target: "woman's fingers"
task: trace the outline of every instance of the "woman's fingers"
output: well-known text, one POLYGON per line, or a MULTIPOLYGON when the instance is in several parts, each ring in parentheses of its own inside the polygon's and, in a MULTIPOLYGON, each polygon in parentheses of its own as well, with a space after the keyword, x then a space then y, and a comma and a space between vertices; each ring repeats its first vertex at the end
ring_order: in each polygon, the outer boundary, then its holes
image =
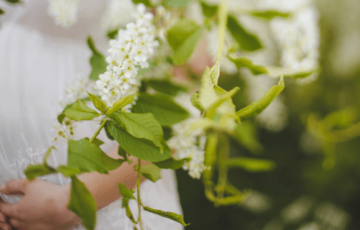
POLYGON ((0 223, 6 223, 7 222, 7 218, 4 214, 0 212, 0 223))
POLYGON ((0 229, 3 230, 11 230, 12 229, 10 224, 6 223, 4 223, 0 222, 0 229))
POLYGON ((26 227, 17 219, 11 219, 9 220, 10 224, 13 228, 20 229, 26 227))
POLYGON ((11 204, 3 203, 4 202, 0 203, 0 212, 9 218, 13 218, 18 216, 19 214, 16 209, 17 208, 16 204, 11 204))
POLYGON ((0 187, 0 191, 2 194, 9 195, 15 195, 24 194, 24 191, 26 183, 28 183, 28 180, 26 179, 17 179, 19 180, 14 180, 7 183, 1 186, 0 187))

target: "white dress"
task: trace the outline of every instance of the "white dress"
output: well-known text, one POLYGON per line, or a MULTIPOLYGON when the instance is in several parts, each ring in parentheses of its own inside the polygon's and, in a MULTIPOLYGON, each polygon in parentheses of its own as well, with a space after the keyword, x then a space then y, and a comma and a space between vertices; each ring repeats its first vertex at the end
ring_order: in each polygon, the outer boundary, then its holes
MULTIPOLYGON (((11 6, 4 1, 0 1, 0 7, 6 11, 5 15, 0 17, 0 162, 0 185, 14 179, 24 178, 23 170, 30 163, 42 162, 44 153, 48 147, 54 144, 51 140, 52 135, 50 132, 60 108, 59 102, 65 98, 65 88, 77 79, 80 71, 87 76, 90 72, 89 58, 91 54, 85 42, 88 34, 92 35, 98 47, 102 50, 106 50, 107 42, 100 27, 100 18, 105 9, 104 1, 92 0, 82 1, 80 5, 78 21, 72 28, 66 29, 55 25, 54 20, 46 14, 47 6, 47 1, 41 0, 26 1, 22 6, 11 6)), ((141 189, 143 203, 150 207, 182 214, 177 191, 175 175, 172 171, 162 170, 162 179, 154 183, 146 181, 142 184, 141 189)), ((97 229, 101 230, 124 229, 133 229, 132 224, 127 218, 119 200, 98 212, 97 229)), ((179 230, 183 228, 180 224, 144 211, 142 217, 145 229, 158 230, 179 230)), ((56 144, 58 151, 53 152, 48 162, 54 166, 66 163, 66 142, 56 144)), ((75 139, 92 136, 98 126, 92 122, 85 122, 77 126, 75 139)), ((59 175, 52 175, 42 179, 61 185, 68 184, 69 180, 59 175)), ((22 197, 16 196, 5 196, 0 194, 5 201, 11 203, 18 201, 22 197)), ((107 141, 102 147, 104 151, 108 151, 117 144, 112 141, 107 141)), ((137 212, 136 205, 132 200, 130 204, 135 216, 137 212)), ((105 133, 100 133, 100 139, 107 140, 105 133)), ((84 229, 81 225, 75 229, 84 229)))

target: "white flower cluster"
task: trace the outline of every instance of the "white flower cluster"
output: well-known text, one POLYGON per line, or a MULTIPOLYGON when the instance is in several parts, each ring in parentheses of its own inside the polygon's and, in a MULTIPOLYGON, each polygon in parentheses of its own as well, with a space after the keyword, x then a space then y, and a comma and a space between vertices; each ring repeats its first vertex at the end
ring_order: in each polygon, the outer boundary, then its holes
POLYGON ((54 18, 57 25, 60 25, 64 27, 69 27, 75 22, 77 18, 77 14, 78 10, 79 0, 49 0, 49 7, 48 11, 49 15, 53 17, 54 18))
POLYGON ((81 99, 88 97, 87 91, 90 91, 91 87, 90 81, 89 80, 85 78, 82 78, 76 81, 65 90, 66 94, 65 100, 61 102, 60 103, 62 107, 63 108, 64 108, 68 105, 73 103, 78 100, 81 99))
POLYGON ((60 139, 58 138, 63 138, 65 140, 73 139, 74 135, 74 129, 75 127, 74 122, 66 117, 65 117, 62 123, 63 124, 59 124, 57 120, 55 123, 55 124, 51 130, 51 131, 55 133, 56 137, 52 138, 53 141, 57 141, 60 139))
POLYGON ((145 68, 149 66, 148 60, 154 53, 154 49, 160 44, 155 39, 156 30, 154 25, 152 24, 153 14, 146 12, 146 7, 142 4, 138 4, 136 13, 134 15, 136 19, 136 23, 128 23, 125 30, 120 29, 116 40, 111 40, 110 43, 111 48, 108 50, 110 54, 106 59, 108 63, 107 71, 99 76, 100 80, 96 81, 95 87, 98 91, 103 101, 107 103, 107 106, 111 107, 113 103, 123 97, 136 92, 140 83, 139 79, 136 77, 138 72, 138 67, 145 68))
POLYGON ((206 137, 202 131, 203 130, 199 130, 190 134, 187 133, 192 123, 198 120, 194 117, 199 117, 200 113, 198 109, 193 106, 190 101, 190 95, 183 93, 176 97, 175 100, 177 102, 190 112, 193 117, 186 120, 173 126, 173 136, 168 142, 169 146, 176 151, 173 157, 178 160, 188 158, 192 159, 188 162, 184 162, 183 169, 189 171, 189 175, 194 178, 200 179, 202 172, 208 168, 204 164, 204 149, 206 141, 206 137))
MULTIPOLYGON (((293 12, 294 16, 289 19, 283 19, 277 18, 271 21, 271 30, 274 38, 281 49, 281 64, 285 67, 291 68, 291 70, 298 72, 303 72, 315 70, 318 66, 319 50, 319 45, 320 41, 318 23, 317 25, 318 17, 318 13, 316 7, 307 0, 302 0, 303 4, 299 1, 300 8, 293 12)), ((314 79, 316 75, 305 79, 305 82, 314 79)))
POLYGON ((102 27, 107 31, 118 29, 123 26, 130 22, 134 19, 133 15, 136 9, 135 6, 131 0, 111 0, 109 3, 102 19, 102 27))

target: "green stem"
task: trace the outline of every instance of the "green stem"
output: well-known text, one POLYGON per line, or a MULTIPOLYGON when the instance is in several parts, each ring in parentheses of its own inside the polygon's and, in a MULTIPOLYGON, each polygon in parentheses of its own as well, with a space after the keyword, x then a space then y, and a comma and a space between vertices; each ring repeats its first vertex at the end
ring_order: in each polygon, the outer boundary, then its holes
POLYGON ((138 221, 140 225, 140 229, 143 230, 142 222, 141 217, 141 205, 142 203, 140 193, 141 177, 141 159, 138 159, 138 164, 137 171, 138 169, 137 184, 137 193, 138 209, 139 214, 138 217, 138 221))
POLYGON ((221 137, 220 147, 219 154, 219 166, 218 183, 216 187, 217 193, 217 200, 219 200, 223 199, 226 185, 227 184, 227 180, 228 168, 226 164, 229 158, 229 140, 225 133, 221 137))
POLYGON ((90 140, 90 143, 92 143, 98 135, 103 127, 104 127, 107 121, 108 120, 103 120, 100 126, 93 136, 90 140))
POLYGON ((224 47, 226 29, 228 14, 228 8, 229 0, 224 0, 220 3, 218 16, 219 18, 219 40, 217 58, 217 62, 220 62, 222 57, 223 51, 223 45, 224 47))

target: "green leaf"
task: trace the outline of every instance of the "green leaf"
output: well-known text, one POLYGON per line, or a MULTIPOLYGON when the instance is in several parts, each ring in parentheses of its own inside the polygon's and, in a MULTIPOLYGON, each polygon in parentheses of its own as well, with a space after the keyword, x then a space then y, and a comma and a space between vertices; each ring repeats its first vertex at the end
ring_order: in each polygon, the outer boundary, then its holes
POLYGON ((109 122, 107 122, 104 128, 105 130, 105 132, 107 136, 110 140, 114 140, 114 138, 110 133, 109 129, 110 127, 109 122))
POLYGON ((108 173, 105 165, 103 162, 103 153, 101 149, 95 144, 90 142, 86 139, 82 139, 77 141, 69 140, 68 145, 68 166, 81 169, 84 172, 89 172, 96 171, 100 173, 108 173))
POLYGON ((0 15, 4 14, 6 12, 0 8, 0 15))
POLYGON ((132 111, 138 113, 152 113, 156 119, 163 126, 169 126, 177 123, 188 118, 191 115, 187 111, 179 105, 175 103, 172 98, 166 95, 162 95, 158 94, 152 95, 144 93, 141 93, 138 98, 137 103, 133 106, 132 111))
POLYGON ((210 18, 214 16, 218 8, 218 6, 216 5, 212 5, 208 4, 204 1, 201 1, 201 5, 203 14, 205 17, 210 18))
POLYGON ((85 103, 81 101, 77 101, 69 108, 65 110, 65 116, 71 119, 76 121, 85 120, 91 120, 95 118, 100 116, 101 115, 94 110, 88 107, 85 103))
MULTIPOLYGON (((70 107, 77 102, 77 101, 75 102, 70 104, 66 106, 63 110, 58 116, 57 118, 59 123, 62 124, 63 120, 65 117, 65 112, 68 108, 72 108, 70 107)), ((90 98, 88 97, 84 98, 79 100, 80 101, 90 101, 90 98)))
POLYGON ((171 157, 171 152, 164 139, 161 143, 164 147, 163 153, 161 153, 159 148, 152 143, 152 142, 145 139, 140 139, 136 138, 129 134, 123 129, 112 124, 109 129, 111 134, 127 153, 140 159, 145 160, 151 162, 156 162, 165 160, 171 157))
POLYGON ((182 159, 181 160, 177 160, 173 158, 169 158, 169 159, 163 161, 157 162, 153 162, 156 166, 162 169, 171 169, 175 170, 181 168, 184 164, 186 162, 192 159, 188 158, 182 159))
POLYGON ((132 200, 136 200, 135 196, 134 196, 132 191, 127 188, 126 187, 124 184, 120 183, 119 186, 119 190, 122 197, 122 206, 123 208, 127 206, 128 206, 129 200, 134 199, 132 200))
POLYGON ((265 67, 256 65, 253 64, 252 61, 246 58, 238 57, 232 56, 234 55, 229 55, 228 58, 235 64, 238 69, 243 68, 247 68, 251 71, 253 75, 265 74, 268 73, 268 72, 265 67))
POLYGON ((273 161, 261 159, 257 159, 244 157, 239 157, 237 158, 233 158, 228 160, 227 165, 229 167, 239 167, 245 169, 246 171, 253 172, 259 172, 270 171, 274 169, 276 165, 273 161))
POLYGON ((147 7, 151 7, 152 5, 151 0, 132 0, 133 3, 136 4, 142 3, 143 4, 147 7))
POLYGON ((25 174, 27 179, 30 181, 31 181, 37 178, 38 177, 57 173, 56 169, 53 168, 46 165, 39 164, 37 165, 30 165, 24 170, 24 174, 25 174))
POLYGON ((113 107, 112 107, 108 110, 106 114, 108 115, 113 113, 117 111, 122 109, 125 106, 132 103, 134 100, 135 94, 131 94, 131 95, 126 96, 115 102, 114 101, 113 107))
POLYGON ((237 19, 233 16, 229 15, 228 18, 228 23, 227 25, 231 35, 238 43, 241 49, 245 51, 254 51, 262 48, 262 46, 258 38, 254 35, 246 31, 240 24, 237 19))
POLYGON ((97 138, 95 138, 93 142, 91 142, 98 146, 100 147, 100 146, 104 144, 105 143, 101 140, 97 138))
POLYGON ((193 94, 192 95, 190 99, 191 102, 193 106, 200 110, 201 114, 204 110, 200 102, 200 92, 198 91, 193 94))
POLYGON ((122 163, 126 161, 127 160, 119 159, 114 159, 110 157, 105 153, 103 153, 102 157, 104 164, 106 167, 107 171, 112 171, 118 168, 122 165, 122 163))
POLYGON ((56 146, 53 146, 49 147, 44 156, 44 165, 48 166, 47 161, 50 155, 52 150, 55 149, 53 150, 58 150, 54 147, 56 146))
POLYGON ((175 7, 173 8, 179 7, 183 7, 188 4, 191 0, 164 0, 164 5, 170 7, 175 7))
POLYGON ((248 12, 253 16, 267 20, 270 20, 277 17, 285 18, 289 18, 291 15, 291 13, 282 12, 273 10, 268 10, 264 11, 256 11, 248 12))
POLYGON ((267 91, 263 97, 244 108, 240 110, 236 113, 239 118, 242 119, 246 119, 256 115, 260 113, 269 106, 272 101, 282 92, 285 86, 283 77, 282 76, 277 86, 273 86, 267 91))
POLYGON ((142 168, 141 169, 141 172, 144 177, 149 180, 153 182, 155 182, 160 179, 161 179, 161 169, 155 165, 151 164, 140 167, 142 168))
POLYGON ((22 3, 22 1, 18 0, 5 0, 9 3, 14 4, 22 3))
POLYGON ((73 167, 69 167, 64 165, 60 165, 58 168, 58 171, 64 175, 66 177, 72 177, 77 175, 81 173, 82 171, 80 169, 73 167))
POLYGON ((118 155, 123 157, 125 161, 126 160, 128 159, 126 151, 120 146, 118 148, 118 155))
POLYGON ((211 118, 215 115, 216 110, 224 103, 229 100, 231 100, 231 96, 232 97, 241 89, 238 87, 236 87, 230 91, 225 93, 219 97, 218 98, 208 109, 206 112, 206 117, 211 118))
POLYGON ((89 77, 91 80, 95 80, 94 81, 99 79, 99 75, 105 72, 106 72, 107 64, 107 63, 104 56, 97 50, 91 37, 89 36, 87 39, 87 43, 93 54, 90 59, 90 63, 92 67, 92 71, 89 77))
POLYGON ((174 64, 179 65, 183 64, 190 57, 194 50, 204 31, 204 28, 200 27, 194 21, 186 19, 180 19, 178 23, 171 27, 168 31, 167 35, 167 39, 174 52, 173 59, 174 64))
POLYGON ((167 94, 171 96, 176 96, 179 92, 183 91, 184 93, 186 90, 186 88, 182 86, 178 85, 175 84, 168 80, 150 80, 146 82, 146 83, 155 90, 162 93, 167 94))
POLYGON ((107 107, 105 102, 104 102, 98 97, 88 92, 87 92, 91 100, 96 108, 103 113, 105 112, 107 107))
POLYGON ((308 77, 313 74, 319 71, 318 69, 311 70, 307 71, 302 71, 298 72, 294 71, 290 68, 283 67, 269 66, 265 66, 266 70, 267 68, 268 74, 269 76, 274 77, 284 76, 284 78, 298 78, 300 79, 308 77))
POLYGON ((96 221, 97 207, 95 200, 92 195, 86 187, 84 183, 80 181, 76 176, 72 177, 70 196, 70 200, 67 206, 67 208, 76 214, 81 219, 84 226, 87 230, 94 230, 96 225, 96 221))
MULTIPOLYGON (((133 224, 137 224, 136 223, 135 219, 131 211, 129 206, 127 206, 129 205, 125 206, 126 214, 127 216, 133 224)), ((134 225, 134 229, 138 229, 135 227, 134 225)))
POLYGON ((115 29, 108 31, 107 34, 106 34, 109 39, 115 39, 118 33, 119 29, 115 29))
POLYGON ((161 141, 163 138, 163 132, 160 124, 151 113, 142 114, 140 113, 130 113, 118 111, 108 116, 112 119, 116 121, 131 135, 136 138, 141 138, 146 139, 153 142, 157 146, 159 147, 162 152, 163 147, 161 141))
POLYGON ((145 206, 143 206, 144 210, 160 216, 173 220, 185 226, 189 225, 190 224, 186 224, 183 219, 183 216, 175 213, 162 211, 161 210, 153 209, 149 207, 145 206))

